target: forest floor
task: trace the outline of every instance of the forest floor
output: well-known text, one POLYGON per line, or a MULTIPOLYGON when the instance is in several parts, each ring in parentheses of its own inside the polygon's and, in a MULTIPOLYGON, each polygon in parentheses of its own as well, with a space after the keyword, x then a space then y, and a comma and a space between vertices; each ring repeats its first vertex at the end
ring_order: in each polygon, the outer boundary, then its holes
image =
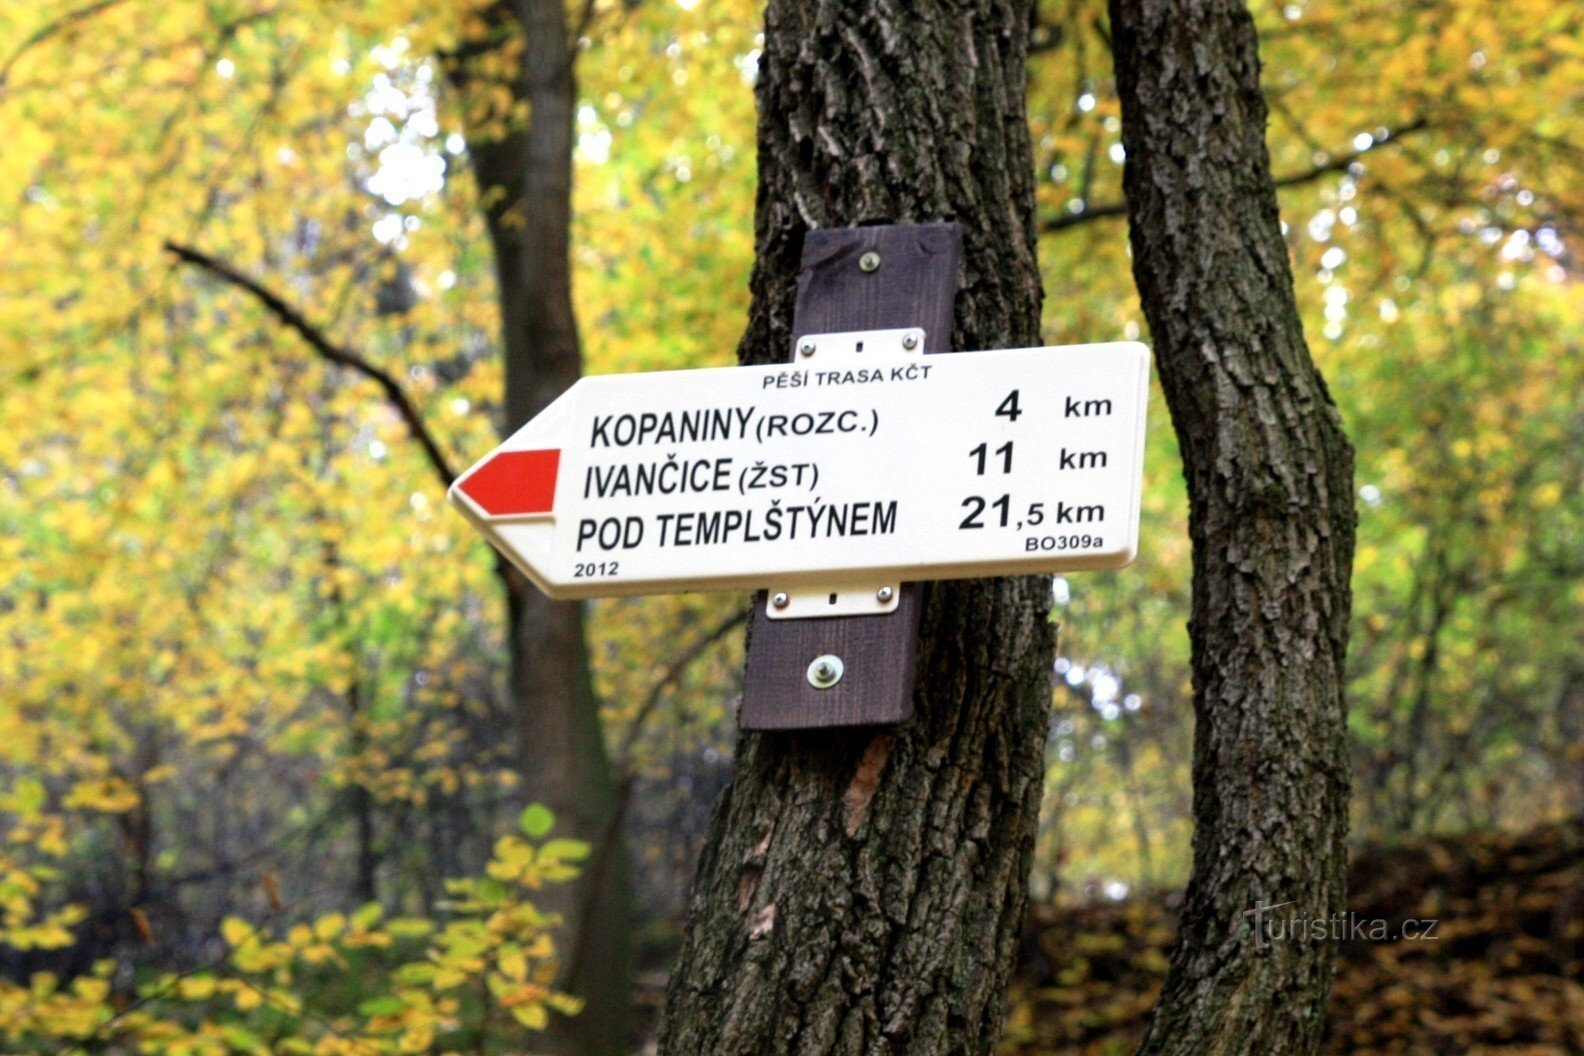
MULTIPOLYGON (((1481 1056, 1558 1056, 1584 1053, 1584 821, 1522 834, 1466 834, 1390 848, 1369 848, 1356 855, 1350 878, 1350 916, 1336 927, 1344 932, 1323 1052, 1351 1056, 1481 1056)), ((1005 1056, 1106 1056, 1133 1052, 1165 974, 1173 931, 1172 899, 1140 898, 1079 908, 1036 906, 1030 915, 1004 1045, 1005 1056)))

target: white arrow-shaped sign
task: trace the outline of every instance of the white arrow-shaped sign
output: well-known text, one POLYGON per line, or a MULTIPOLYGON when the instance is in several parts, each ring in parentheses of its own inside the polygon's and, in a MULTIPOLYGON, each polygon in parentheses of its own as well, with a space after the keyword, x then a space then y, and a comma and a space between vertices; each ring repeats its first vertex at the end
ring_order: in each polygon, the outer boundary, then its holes
POLYGON ((783 365, 587 377, 464 474, 451 489, 451 500, 536 585, 555 598, 739 589, 822 591, 892 582, 1119 567, 1135 555, 1138 530, 1149 351, 1133 342, 923 356, 921 330, 804 336, 794 361, 783 365))

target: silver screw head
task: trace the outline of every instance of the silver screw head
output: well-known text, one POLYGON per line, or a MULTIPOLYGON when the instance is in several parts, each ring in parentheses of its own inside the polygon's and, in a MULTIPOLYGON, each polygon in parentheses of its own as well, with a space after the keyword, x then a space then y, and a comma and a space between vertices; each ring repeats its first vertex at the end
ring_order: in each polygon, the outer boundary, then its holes
POLYGON ((860 270, 866 273, 871 273, 877 270, 881 264, 881 259, 879 253, 872 251, 863 253, 859 260, 859 264, 860 270))
POLYGON ((774 607, 779 609, 787 607, 790 600, 788 594, 782 592, 778 592, 772 596, 771 603, 774 607))
POLYGON ((902 342, 904 349, 908 350, 912 350, 916 349, 919 343, 918 334, 910 332, 904 335, 902 342))
POLYGON ((888 586, 879 588, 876 593, 877 600, 882 603, 886 603, 890 602, 894 594, 894 589, 888 586))
POLYGON ((805 338, 799 342, 798 347, 799 354, 806 357, 812 355, 816 349, 815 343, 810 339, 805 338))
POLYGON ((807 672, 807 681, 817 689, 828 689, 839 682, 844 672, 844 665, 840 658, 831 654, 825 654, 814 659, 809 666, 807 672))

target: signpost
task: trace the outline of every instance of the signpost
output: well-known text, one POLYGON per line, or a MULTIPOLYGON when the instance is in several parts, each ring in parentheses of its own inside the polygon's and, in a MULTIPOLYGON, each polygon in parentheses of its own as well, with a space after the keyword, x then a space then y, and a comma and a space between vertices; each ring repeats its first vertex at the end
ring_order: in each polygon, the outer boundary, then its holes
POLYGON ((1137 342, 924 357, 921 329, 804 335, 788 365, 587 377, 458 479, 451 500, 545 593, 559 599, 708 590, 768 588, 771 619, 891 611, 902 581, 1118 567, 1133 559, 1137 537, 1149 352, 1137 342))
POLYGON ((961 254, 961 230, 952 222, 815 230, 805 236, 789 359, 783 364, 586 378, 460 477, 451 489, 451 501, 541 590, 557 599, 706 590, 757 589, 739 723, 746 730, 776 730, 898 723, 910 717, 923 580, 1120 567, 1133 558, 1138 532, 1149 353, 1134 342, 947 354, 961 254))

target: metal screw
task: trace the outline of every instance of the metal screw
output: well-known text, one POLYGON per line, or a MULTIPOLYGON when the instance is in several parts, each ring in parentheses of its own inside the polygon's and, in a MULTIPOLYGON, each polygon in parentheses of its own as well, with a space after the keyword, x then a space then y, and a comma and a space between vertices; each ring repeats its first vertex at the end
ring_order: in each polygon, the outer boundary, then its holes
POLYGON ((893 588, 888 586, 879 588, 876 593, 877 600, 881 603, 888 603, 892 598, 894 593, 893 588))
POLYGON ((827 689, 838 683, 842 677, 844 669, 843 661, 835 655, 827 654, 816 658, 809 666, 807 673, 807 679, 811 685, 818 689, 827 689))
POLYGON ((902 343, 905 350, 914 350, 919 344, 918 334, 910 332, 903 336, 902 343))
POLYGON ((871 273, 877 270, 881 264, 881 259, 879 254, 873 251, 869 251, 861 255, 859 262, 860 270, 866 273, 871 273))
POLYGON ((775 608, 781 609, 787 607, 790 600, 788 594, 781 592, 772 596, 771 603, 775 608))
POLYGON ((816 349, 815 343, 810 339, 803 339, 798 346, 798 350, 799 354, 806 357, 812 355, 816 349))

